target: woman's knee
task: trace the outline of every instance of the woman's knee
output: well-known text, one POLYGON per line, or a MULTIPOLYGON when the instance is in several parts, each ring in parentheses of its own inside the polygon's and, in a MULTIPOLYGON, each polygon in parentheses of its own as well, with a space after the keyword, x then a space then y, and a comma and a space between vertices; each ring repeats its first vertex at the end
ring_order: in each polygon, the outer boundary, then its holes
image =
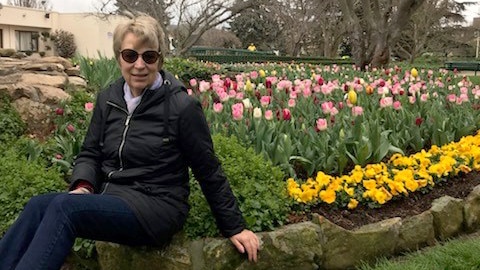
POLYGON ((37 195, 31 198, 30 199, 27 203, 25 207, 25 210, 30 209, 36 209, 43 210, 47 209, 50 204, 54 198, 61 194, 62 193, 47 193, 49 194, 45 194, 37 195))

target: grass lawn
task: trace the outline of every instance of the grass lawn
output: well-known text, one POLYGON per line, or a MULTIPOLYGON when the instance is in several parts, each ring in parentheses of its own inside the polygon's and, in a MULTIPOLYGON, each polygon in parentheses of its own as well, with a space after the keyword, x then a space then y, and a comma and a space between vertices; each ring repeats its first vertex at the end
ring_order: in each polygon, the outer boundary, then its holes
POLYGON ((379 259, 375 265, 363 265, 357 268, 359 270, 423 270, 435 270, 446 269, 451 270, 480 269, 480 236, 478 233, 473 235, 458 238, 458 239, 448 241, 433 247, 428 247, 422 250, 409 253, 399 257, 389 259, 385 258, 379 259))

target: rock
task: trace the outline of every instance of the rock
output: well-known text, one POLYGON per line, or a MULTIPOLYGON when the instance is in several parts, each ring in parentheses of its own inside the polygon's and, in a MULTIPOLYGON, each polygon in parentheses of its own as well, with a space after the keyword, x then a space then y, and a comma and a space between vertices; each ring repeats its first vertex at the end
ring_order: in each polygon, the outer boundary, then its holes
POLYGON ((370 261, 379 256, 386 256, 393 253, 397 244, 399 236, 399 230, 401 226, 401 218, 393 218, 381 222, 368 225, 362 227, 357 230, 353 231, 346 230, 334 224, 321 216, 316 216, 316 219, 321 228, 323 235, 325 238, 325 243, 323 247, 325 251, 323 265, 324 269, 343 269, 352 267, 363 261, 370 261))
POLYGON ((31 85, 20 83, 17 84, 8 86, 12 89, 10 91, 9 89, 10 95, 14 100, 21 98, 27 98, 35 102, 42 102, 40 96, 39 92, 37 88, 31 85))
POLYGON ((27 125, 27 130, 29 133, 38 135, 43 137, 49 134, 51 130, 51 121, 50 117, 51 113, 51 108, 43 103, 36 102, 24 97, 15 100, 13 104, 14 108, 18 111, 22 119, 27 125))
POLYGON ((64 69, 69 69, 73 67, 73 64, 68 60, 62 57, 56 56, 46 56, 48 57, 44 57, 38 60, 39 61, 43 63, 58 63, 62 65, 63 65, 64 69))
POLYGON ((417 250, 422 247, 435 244, 435 234, 433 224, 433 216, 430 211, 426 211, 420 214, 410 217, 403 220, 399 230, 399 240, 396 249, 397 253, 404 251, 417 250))
POLYGON ((36 87, 38 90, 40 94, 40 102, 44 103, 45 104, 53 106, 60 103, 65 101, 71 98, 71 96, 60 88, 49 86, 38 85, 36 87))
POLYGON ((57 72, 59 73, 64 71, 65 69, 63 65, 56 63, 49 63, 31 62, 23 65, 20 68, 27 71, 50 71, 57 72))
POLYGON ((473 190, 467 197, 465 200, 464 211, 465 226, 467 232, 474 232, 480 230, 480 186, 476 186, 473 190))
POLYGON ((67 81, 67 77, 58 75, 56 76, 42 74, 26 73, 25 73, 21 75, 20 83, 21 82, 22 82, 26 84, 37 85, 46 85, 60 88, 64 88, 67 81))
POLYGON ((304 222, 296 224, 288 225, 271 232, 260 234, 261 244, 261 249, 259 253, 259 261, 254 265, 246 260, 244 255, 241 266, 237 269, 292 269, 318 269, 322 266, 323 248, 324 240, 319 226, 311 222, 304 222))
POLYGON ((191 269, 192 267, 191 259, 189 253, 189 246, 183 235, 176 235, 172 241, 172 243, 165 248, 137 247, 132 247, 106 242, 97 241, 96 246, 99 256, 99 263, 102 269, 131 270, 160 270, 165 269, 178 270, 191 269))
POLYGON ((1 48, 0 51, 0 56, 3 57, 10 57, 14 55, 16 51, 13 49, 9 49, 1 48))
POLYGON ((68 79, 68 83, 74 85, 76 87, 86 88, 87 86, 87 82, 83 78, 75 76, 69 76, 68 79))
POLYGON ((444 196, 433 201, 432 205, 431 210, 433 216, 434 226, 436 238, 443 241, 458 234, 462 231, 463 227, 463 201, 449 196, 444 196))
POLYGON ((74 76, 81 77, 81 71, 79 66, 74 66, 76 67, 69 68, 64 70, 65 73, 69 76, 74 76))

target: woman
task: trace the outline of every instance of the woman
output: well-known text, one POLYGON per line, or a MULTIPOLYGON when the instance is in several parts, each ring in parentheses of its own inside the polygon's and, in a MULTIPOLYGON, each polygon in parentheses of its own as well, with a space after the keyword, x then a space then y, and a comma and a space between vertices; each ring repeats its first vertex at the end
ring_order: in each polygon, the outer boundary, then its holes
POLYGON ((244 221, 234 196, 215 156, 208 127, 199 102, 188 96, 183 85, 168 72, 163 71, 164 34, 156 21, 149 16, 141 16, 115 28, 113 49, 123 76, 107 89, 99 93, 87 135, 74 167, 69 192, 41 195, 31 199, 17 220, 0 242, 0 269, 60 269, 72 246, 76 237, 115 242, 128 245, 165 245, 175 233, 182 229, 188 213, 188 166, 198 180, 215 216, 221 233, 230 239, 240 252, 247 252, 249 260, 256 261, 259 243, 255 233, 245 229, 244 221))

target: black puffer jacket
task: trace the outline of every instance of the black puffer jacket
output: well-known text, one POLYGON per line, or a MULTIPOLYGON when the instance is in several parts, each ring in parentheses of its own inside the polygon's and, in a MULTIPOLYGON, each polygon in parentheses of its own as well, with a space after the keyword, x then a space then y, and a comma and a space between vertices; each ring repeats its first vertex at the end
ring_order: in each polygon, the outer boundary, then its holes
POLYGON ((71 189, 80 180, 86 180, 93 185, 97 193, 119 196, 130 205, 149 234, 162 244, 183 227, 189 208, 188 203, 189 188, 188 166, 190 166, 196 178, 199 182, 216 218, 217 224, 222 234, 227 238, 244 230, 244 221, 234 196, 214 152, 210 133, 200 103, 186 93, 184 86, 169 73, 161 71, 164 82, 159 89, 146 90, 139 105, 132 114, 128 113, 123 91, 124 79, 120 79, 105 90, 99 93, 89 128, 81 151, 76 160, 71 181, 71 189))

